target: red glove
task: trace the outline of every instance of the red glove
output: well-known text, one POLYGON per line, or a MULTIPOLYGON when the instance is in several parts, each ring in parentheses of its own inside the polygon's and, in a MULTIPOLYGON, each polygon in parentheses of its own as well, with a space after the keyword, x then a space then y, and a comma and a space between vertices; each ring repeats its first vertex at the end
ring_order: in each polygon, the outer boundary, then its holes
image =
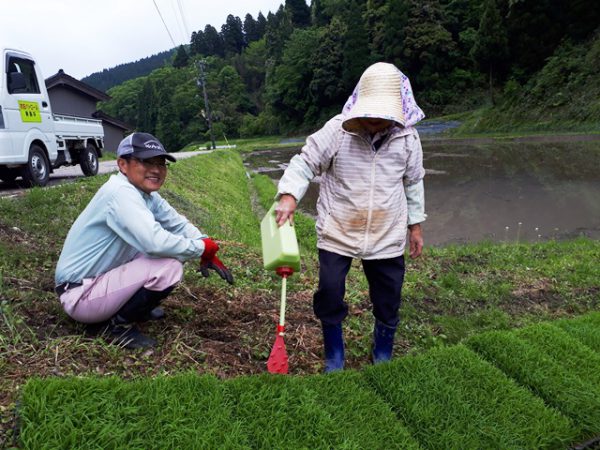
POLYGON ((205 277, 209 277, 209 269, 215 270, 219 275, 219 276, 230 284, 234 282, 232 274, 216 255, 219 248, 218 244, 209 238, 202 238, 205 245, 205 249, 201 257, 200 273, 205 277))
POLYGON ((205 249, 201 257, 204 261, 204 259, 211 260, 216 254, 219 249, 219 247, 217 243, 211 239, 209 238, 203 238, 204 246, 205 244, 205 249))

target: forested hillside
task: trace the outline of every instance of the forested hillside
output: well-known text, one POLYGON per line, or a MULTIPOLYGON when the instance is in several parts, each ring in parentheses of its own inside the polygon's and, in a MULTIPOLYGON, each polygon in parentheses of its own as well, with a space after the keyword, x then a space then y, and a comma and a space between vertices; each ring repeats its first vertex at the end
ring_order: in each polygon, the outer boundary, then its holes
POLYGON ((105 69, 101 72, 94 73, 82 79, 82 81, 100 90, 105 91, 130 79, 147 75, 156 69, 170 64, 175 50, 170 50, 147 57, 134 62, 122 64, 109 69, 105 69))
POLYGON ((312 0, 310 6, 303 0, 286 0, 277 11, 242 18, 230 15, 218 31, 212 24, 192 33, 189 47, 179 46, 169 67, 162 67, 143 77, 129 80, 109 90, 112 100, 102 106, 105 111, 160 137, 169 148, 180 148, 192 141, 204 141, 208 135, 198 61, 205 62, 205 84, 217 138, 303 132, 313 129, 331 115, 339 111, 365 68, 376 60, 394 63, 410 77, 418 102, 429 117, 486 107, 475 122, 487 117, 490 124, 497 125, 498 118, 535 121, 549 113, 551 122, 565 116, 584 121, 600 121, 598 94, 600 66, 600 46, 597 32, 600 22, 600 11, 595 0, 547 0, 531 1, 509 0, 312 0))
POLYGON ((482 108, 471 113, 459 130, 462 133, 477 133, 489 131, 512 132, 517 131, 567 131, 596 132, 600 131, 600 33, 596 32, 591 39, 578 44, 569 39, 563 41, 541 69, 531 77, 520 82, 513 77, 506 81, 496 107, 482 108))

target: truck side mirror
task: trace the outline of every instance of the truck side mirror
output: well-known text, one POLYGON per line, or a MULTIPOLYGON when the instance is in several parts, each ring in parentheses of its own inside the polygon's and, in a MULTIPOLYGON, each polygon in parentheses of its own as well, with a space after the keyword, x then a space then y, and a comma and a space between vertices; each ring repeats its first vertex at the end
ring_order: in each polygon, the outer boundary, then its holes
POLYGON ((8 75, 8 89, 10 94, 14 93, 26 91, 27 86, 26 81, 25 75, 20 72, 9 72, 8 75))

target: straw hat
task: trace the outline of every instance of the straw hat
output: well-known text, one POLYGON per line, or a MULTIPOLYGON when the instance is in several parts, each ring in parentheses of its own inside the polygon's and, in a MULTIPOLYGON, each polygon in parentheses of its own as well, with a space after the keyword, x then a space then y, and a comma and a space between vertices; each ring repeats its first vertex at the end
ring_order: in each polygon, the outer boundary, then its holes
POLYGON ((347 130, 355 130, 359 128, 357 118, 378 118, 391 120, 403 126, 405 125, 405 116, 403 111, 402 94, 402 74, 393 64, 378 62, 367 68, 361 77, 355 93, 357 99, 349 111, 345 112, 343 127, 347 130))

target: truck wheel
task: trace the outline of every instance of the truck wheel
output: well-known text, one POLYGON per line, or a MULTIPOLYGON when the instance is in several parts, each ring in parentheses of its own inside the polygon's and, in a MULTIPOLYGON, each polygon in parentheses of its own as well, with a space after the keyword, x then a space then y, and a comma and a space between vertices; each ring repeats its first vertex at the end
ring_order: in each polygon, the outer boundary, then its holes
POLYGON ((13 169, 5 167, 0 167, 0 180, 1 180, 8 184, 13 184, 16 178, 19 176, 18 169, 13 169))
POLYGON ((93 176, 97 174, 99 167, 99 163, 96 149, 92 144, 88 144, 86 148, 80 152, 79 159, 80 164, 82 171, 85 176, 93 176))
POLYGON ((22 170, 21 174, 26 185, 33 186, 45 186, 49 180, 50 172, 50 165, 44 151, 40 146, 34 144, 30 147, 28 163, 22 170))

